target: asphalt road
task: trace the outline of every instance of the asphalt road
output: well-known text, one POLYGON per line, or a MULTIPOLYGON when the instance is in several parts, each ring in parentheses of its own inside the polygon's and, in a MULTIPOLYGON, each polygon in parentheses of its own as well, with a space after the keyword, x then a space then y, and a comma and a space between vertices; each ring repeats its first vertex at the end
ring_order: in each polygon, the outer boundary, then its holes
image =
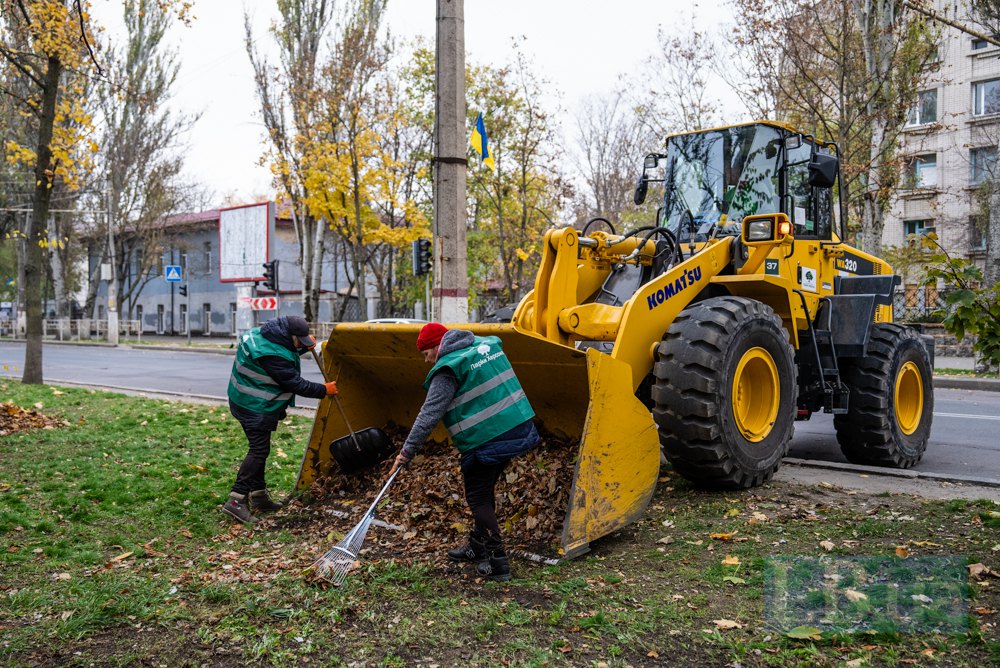
MULTIPOLYGON (((232 361, 232 355, 207 352, 180 352, 139 348, 61 345, 45 345, 43 353, 44 378, 47 383, 79 383, 140 392, 163 392, 203 398, 225 398, 232 361)), ((935 392, 935 411, 930 444, 922 461, 915 469, 919 472, 971 477, 982 480, 1000 481, 1000 392, 938 388, 935 392)), ((797 422, 789 457, 830 462, 846 462, 837 444, 831 415, 817 414, 809 421, 797 422)), ((0 341, 0 376, 19 377, 23 363, 24 343, 0 341)), ((303 358, 303 376, 321 383, 321 375, 310 358, 303 358)), ((316 401, 299 397, 296 404, 303 407, 315 406, 316 401)))

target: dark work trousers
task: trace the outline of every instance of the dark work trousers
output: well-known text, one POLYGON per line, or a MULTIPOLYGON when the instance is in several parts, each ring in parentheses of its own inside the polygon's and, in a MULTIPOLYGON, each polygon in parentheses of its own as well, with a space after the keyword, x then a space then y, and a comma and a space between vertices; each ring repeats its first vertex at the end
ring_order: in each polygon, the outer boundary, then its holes
POLYGON ((494 464, 483 464, 474 457, 463 457, 461 468, 463 475, 466 499, 474 519, 474 532, 485 538, 491 535, 498 537, 500 532, 496 511, 495 485, 509 460, 494 464))
POLYGON ((250 492, 265 489, 265 468, 270 449, 271 433, 277 429, 278 422, 283 418, 285 412, 265 414, 248 411, 230 402, 230 411, 240 423, 248 440, 248 451, 239 469, 232 491, 244 495, 250 492))

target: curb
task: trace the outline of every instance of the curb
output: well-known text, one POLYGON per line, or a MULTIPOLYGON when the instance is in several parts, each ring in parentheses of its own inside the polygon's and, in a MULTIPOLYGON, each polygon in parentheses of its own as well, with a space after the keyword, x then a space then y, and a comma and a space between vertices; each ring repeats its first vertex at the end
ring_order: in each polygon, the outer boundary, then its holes
POLYGON ((961 389, 1000 392, 1000 380, 993 379, 950 376, 934 376, 933 380, 935 388, 950 389, 961 389))
POLYGON ((786 457, 781 460, 783 464, 811 468, 815 468, 854 473, 874 475, 885 477, 893 477, 913 480, 917 479, 938 482, 947 482, 995 488, 1000 488, 1000 480, 955 474, 936 473, 930 472, 925 473, 909 469, 895 469, 838 462, 830 462, 786 457))

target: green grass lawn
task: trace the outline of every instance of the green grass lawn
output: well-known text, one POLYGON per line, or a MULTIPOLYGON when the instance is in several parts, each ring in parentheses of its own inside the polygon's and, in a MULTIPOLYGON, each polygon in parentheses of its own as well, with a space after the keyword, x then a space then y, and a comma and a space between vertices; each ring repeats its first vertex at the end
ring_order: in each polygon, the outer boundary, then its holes
MULTIPOLYGON (((402 536, 373 528, 363 568, 338 590, 304 579, 301 571, 338 538, 316 528, 310 512, 289 510, 255 531, 232 525, 218 511, 244 453, 243 433, 225 408, 147 400, 108 393, 0 382, 0 397, 66 421, 66 427, 0 436, 0 665, 184 665, 561 666, 690 665, 939 666, 986 665, 1000 661, 1000 581, 987 570, 967 578, 968 563, 1000 571, 1000 510, 990 502, 942 501, 774 483, 746 492, 715 493, 696 490, 666 471, 643 520, 593 545, 591 554, 553 567, 515 559, 515 581, 503 584, 475 582, 469 568, 408 559, 402 536)), ((272 489, 290 491, 311 423, 293 416, 276 432, 268 476, 272 489)))

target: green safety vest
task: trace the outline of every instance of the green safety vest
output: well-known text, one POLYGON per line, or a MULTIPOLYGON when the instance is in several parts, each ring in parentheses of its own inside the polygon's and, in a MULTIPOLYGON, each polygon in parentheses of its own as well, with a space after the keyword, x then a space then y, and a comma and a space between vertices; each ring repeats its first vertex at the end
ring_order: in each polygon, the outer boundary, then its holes
POLYGON ((228 397, 235 404, 247 410, 260 413, 274 413, 294 405, 294 393, 282 390, 257 361, 261 357, 274 356, 286 359, 293 363, 296 371, 300 370, 300 359, 297 353, 262 336, 259 327, 248 331, 241 336, 228 388, 228 397))
POLYGON ((447 367, 453 371, 458 380, 458 390, 442 419, 452 440, 460 452, 465 452, 485 443, 532 418, 534 413, 502 347, 498 336, 475 337, 471 346, 448 353, 438 360, 427 376, 423 386, 428 390, 432 377, 442 368, 447 367))

